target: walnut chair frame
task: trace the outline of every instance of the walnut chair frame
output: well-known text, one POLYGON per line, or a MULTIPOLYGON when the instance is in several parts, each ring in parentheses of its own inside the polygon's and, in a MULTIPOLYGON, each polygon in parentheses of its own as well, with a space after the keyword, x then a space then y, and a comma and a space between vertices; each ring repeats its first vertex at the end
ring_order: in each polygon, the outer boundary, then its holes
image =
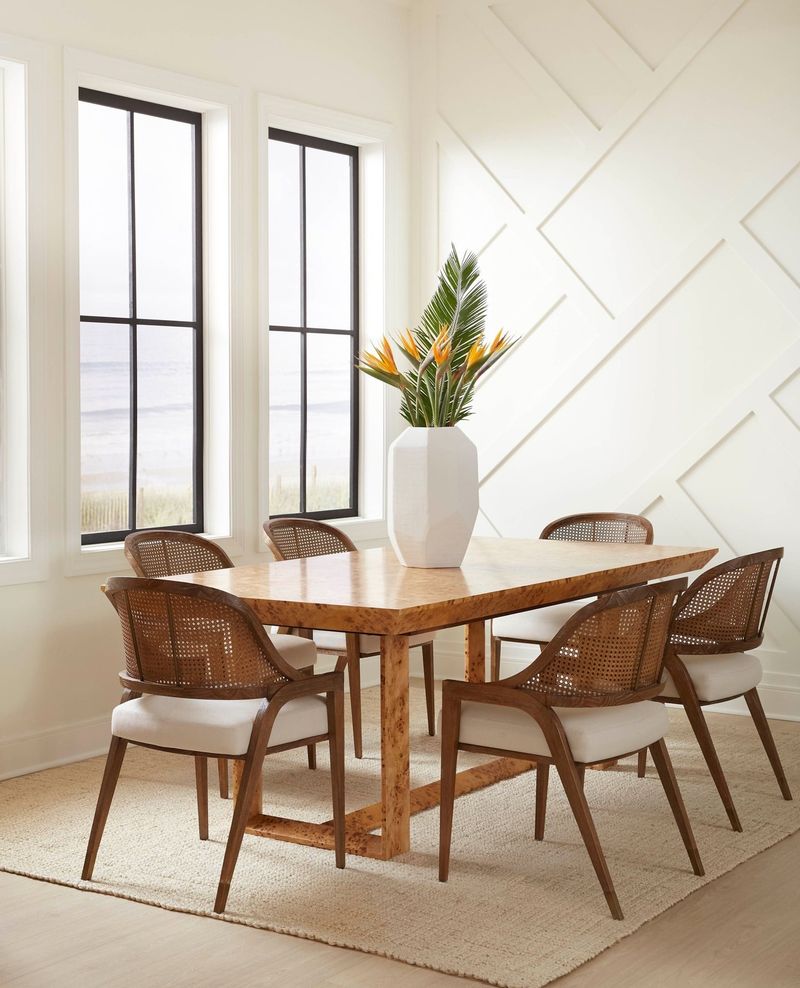
MULTIPOLYGON (((128 535, 124 542, 124 553, 136 576, 152 579, 233 568, 235 564, 221 547, 212 541, 192 533, 161 529, 139 531, 128 535)), ((219 795, 226 800, 229 796, 228 762, 227 758, 218 758, 219 795)), ((310 769, 316 768, 316 749, 312 744, 308 749, 308 764, 310 769)), ((301 671, 308 675, 313 675, 313 666, 301 671)))
MULTIPOLYGON (((343 552, 357 552, 357 548, 350 538, 338 528, 317 520, 302 518, 279 518, 263 523, 263 529, 274 555, 281 560, 297 559, 343 552)), ((338 656, 337 669, 347 671, 349 685, 355 756, 361 759, 363 755, 361 695, 361 659, 377 656, 379 652, 361 652, 359 633, 345 633, 345 652, 318 647, 320 654, 330 654, 338 656)), ((428 734, 435 737, 434 649, 432 641, 421 644, 428 734)), ((291 630, 310 638, 313 633, 307 629, 285 629, 280 631, 291 630)))
MULTIPOLYGON (((309 677, 286 664, 251 610, 237 598, 220 590, 152 579, 111 578, 104 591, 120 617, 125 653, 125 669, 120 675, 123 703, 146 694, 224 702, 245 699, 261 699, 246 750, 232 757, 244 762, 213 910, 224 912, 251 805, 259 782, 265 755, 327 741, 330 749, 335 859, 337 868, 345 867, 343 708, 343 677, 340 671, 309 677), (327 711, 326 733, 271 747, 270 737, 277 715, 285 704, 300 697, 325 694, 327 711)), ((90 880, 128 743, 194 756, 200 840, 208 840, 207 758, 216 754, 135 742, 112 736, 82 872, 82 880, 90 880)))
MULTIPOLYGON (((652 523, 645 517, 641 515, 613 512, 591 512, 565 516, 552 521, 546 525, 540 534, 540 540, 551 540, 589 542, 653 544, 654 534, 652 523)), ((506 641, 543 646, 546 642, 491 635, 491 671, 490 676, 493 681, 499 680, 502 643, 506 641)))
MULTIPOLYGON (((659 702, 680 704, 684 707, 733 830, 741 833, 742 827, 702 709, 709 704, 744 697, 784 799, 793 800, 775 743, 756 688, 747 692, 707 701, 700 700, 688 669, 679 654, 722 655, 747 651, 759 647, 763 641, 765 624, 781 560, 784 554, 783 548, 776 548, 734 558, 707 570, 698 577, 678 599, 666 650, 664 664, 676 688, 678 697, 657 696, 659 702)), ((638 752, 638 775, 645 776, 647 750, 638 752)))
MULTIPOLYGON (((576 762, 555 707, 603 707, 654 699, 659 691, 664 650, 675 596, 687 586, 683 578, 611 593, 593 601, 571 617, 541 653, 524 671, 496 683, 478 684, 447 680, 443 685, 442 756, 439 869, 440 882, 448 878, 458 751, 469 751, 536 762, 536 785, 534 839, 543 841, 550 765, 555 765, 612 915, 617 920, 623 916, 584 792, 583 783, 586 763, 576 762), (464 700, 515 708, 530 715, 544 734, 550 755, 485 747, 460 741, 461 706, 464 700)), ((695 874, 702 877, 703 866, 663 737, 649 747, 695 874)))

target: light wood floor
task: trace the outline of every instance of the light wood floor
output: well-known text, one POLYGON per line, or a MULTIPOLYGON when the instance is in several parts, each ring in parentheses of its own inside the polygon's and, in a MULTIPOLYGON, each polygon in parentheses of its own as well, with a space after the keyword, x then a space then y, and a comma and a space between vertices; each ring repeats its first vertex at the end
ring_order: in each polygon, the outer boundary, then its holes
MULTIPOLYGON (((0 873, 0 985, 12 988, 96 988, 153 988, 222 986, 335 986, 339 988, 453 988, 470 982, 345 949, 94 894, 0 873)), ((562 988, 799 988, 800 976, 800 832, 702 888, 590 962, 554 984, 562 988)), ((800 724, 776 723, 775 734, 800 729, 800 724)))

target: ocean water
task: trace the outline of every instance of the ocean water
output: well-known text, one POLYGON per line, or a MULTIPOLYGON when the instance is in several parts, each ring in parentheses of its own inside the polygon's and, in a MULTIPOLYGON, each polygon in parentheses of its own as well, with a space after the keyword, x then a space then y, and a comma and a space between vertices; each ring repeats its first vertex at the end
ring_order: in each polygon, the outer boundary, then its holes
MULTIPOLYGON (((137 486, 170 489, 191 489, 193 472, 193 331, 184 327, 140 327, 138 342, 138 445, 137 486)), ((127 490, 130 431, 130 367, 128 326, 83 324, 81 338, 81 454, 82 489, 85 493, 127 490)), ((349 477, 351 359, 349 341, 325 338, 321 346, 309 346, 307 463, 310 483, 342 485, 349 477)), ((272 350, 270 380, 270 464, 271 486, 292 487, 299 478, 300 364, 288 347, 279 345, 272 350)))

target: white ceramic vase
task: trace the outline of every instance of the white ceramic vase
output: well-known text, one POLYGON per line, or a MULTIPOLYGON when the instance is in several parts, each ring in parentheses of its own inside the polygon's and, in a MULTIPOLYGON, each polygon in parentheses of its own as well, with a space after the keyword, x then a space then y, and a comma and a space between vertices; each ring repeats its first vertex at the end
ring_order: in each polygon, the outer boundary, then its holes
POLYGON ((458 427, 416 428, 409 427, 390 445, 388 465, 388 516, 390 541, 400 561, 406 566, 425 568, 456 567, 461 565, 472 534, 478 510, 478 467, 476 446, 458 427))

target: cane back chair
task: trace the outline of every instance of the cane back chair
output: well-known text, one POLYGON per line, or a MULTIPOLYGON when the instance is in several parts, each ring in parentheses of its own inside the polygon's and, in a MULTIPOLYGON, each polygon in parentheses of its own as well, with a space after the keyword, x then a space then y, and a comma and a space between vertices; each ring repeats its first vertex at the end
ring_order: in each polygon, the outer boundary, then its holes
MULTIPOLYGON (((648 519, 639 515, 597 512, 565 516, 547 524, 538 538, 544 540, 592 542, 653 544, 653 527, 648 519)), ((513 614, 493 619, 491 626, 491 680, 499 680, 502 643, 506 641, 544 645, 582 605, 580 600, 543 607, 532 611, 513 614)))
POLYGON ((495 683, 479 684, 447 680, 443 685, 442 752, 439 879, 448 879, 457 756, 460 750, 536 761, 536 785, 534 839, 543 840, 550 764, 555 764, 613 918, 622 919, 622 913, 582 786, 586 765, 631 754, 647 746, 651 752, 695 874, 703 875, 701 861, 664 741, 669 722, 662 704, 652 702, 659 692, 663 657, 675 595, 686 587, 686 578, 610 593, 590 603, 573 615, 533 662, 520 673, 495 683))
POLYGON ((89 882, 128 743, 195 756, 200 840, 208 839, 207 757, 235 758, 244 761, 214 907, 216 913, 224 910, 245 828, 267 754, 326 741, 330 746, 336 867, 345 867, 344 825, 343 676, 338 672, 309 677, 295 669, 283 659, 251 610, 234 596, 220 590, 175 582, 137 578, 112 578, 105 592, 120 617, 126 665, 119 677, 124 689, 121 703, 113 711, 111 741, 81 877, 89 882))
MULTIPOLYGON (((351 539, 343 532, 333 526, 316 520, 300 518, 279 518, 264 523, 263 528, 275 555, 282 560, 305 558, 337 553, 358 551, 351 539)), ((347 668, 349 684, 354 738, 354 750, 357 758, 362 758, 361 676, 360 667, 361 659, 380 655, 380 640, 378 636, 320 630, 314 630, 311 634, 319 652, 336 655, 338 659, 337 669, 347 668)), ((428 632, 409 636, 409 648, 420 646, 422 651, 428 732, 432 737, 435 733, 434 682, 433 673, 433 642, 435 634, 428 632)), ((301 634, 310 634, 302 629, 295 629, 301 634)))
MULTIPOLYGON (((678 600, 665 654, 665 675, 659 700, 665 703, 680 703, 685 709, 733 829, 740 832, 742 828, 702 710, 703 706, 743 696, 777 780, 783 799, 791 800, 792 796, 757 689, 762 677, 762 668, 757 656, 748 653, 762 644, 766 619, 780 563, 785 550, 777 548, 735 558, 706 570, 689 587, 678 600)), ((645 775, 646 755, 646 751, 639 753, 639 776, 645 775)))
MULTIPOLYGON (((168 530, 145 530, 129 534, 124 541, 125 555, 137 576, 154 579, 222 569, 234 568, 234 563, 223 549, 212 541, 192 533, 168 530)), ((273 636, 272 641, 284 659, 295 668, 309 674, 313 674, 316 657, 316 650, 311 643, 302 642, 293 636, 273 636)), ((227 759, 218 759, 219 790, 221 798, 229 798, 227 759)), ((316 768, 316 750, 312 745, 308 750, 308 763, 310 768, 316 768)))

